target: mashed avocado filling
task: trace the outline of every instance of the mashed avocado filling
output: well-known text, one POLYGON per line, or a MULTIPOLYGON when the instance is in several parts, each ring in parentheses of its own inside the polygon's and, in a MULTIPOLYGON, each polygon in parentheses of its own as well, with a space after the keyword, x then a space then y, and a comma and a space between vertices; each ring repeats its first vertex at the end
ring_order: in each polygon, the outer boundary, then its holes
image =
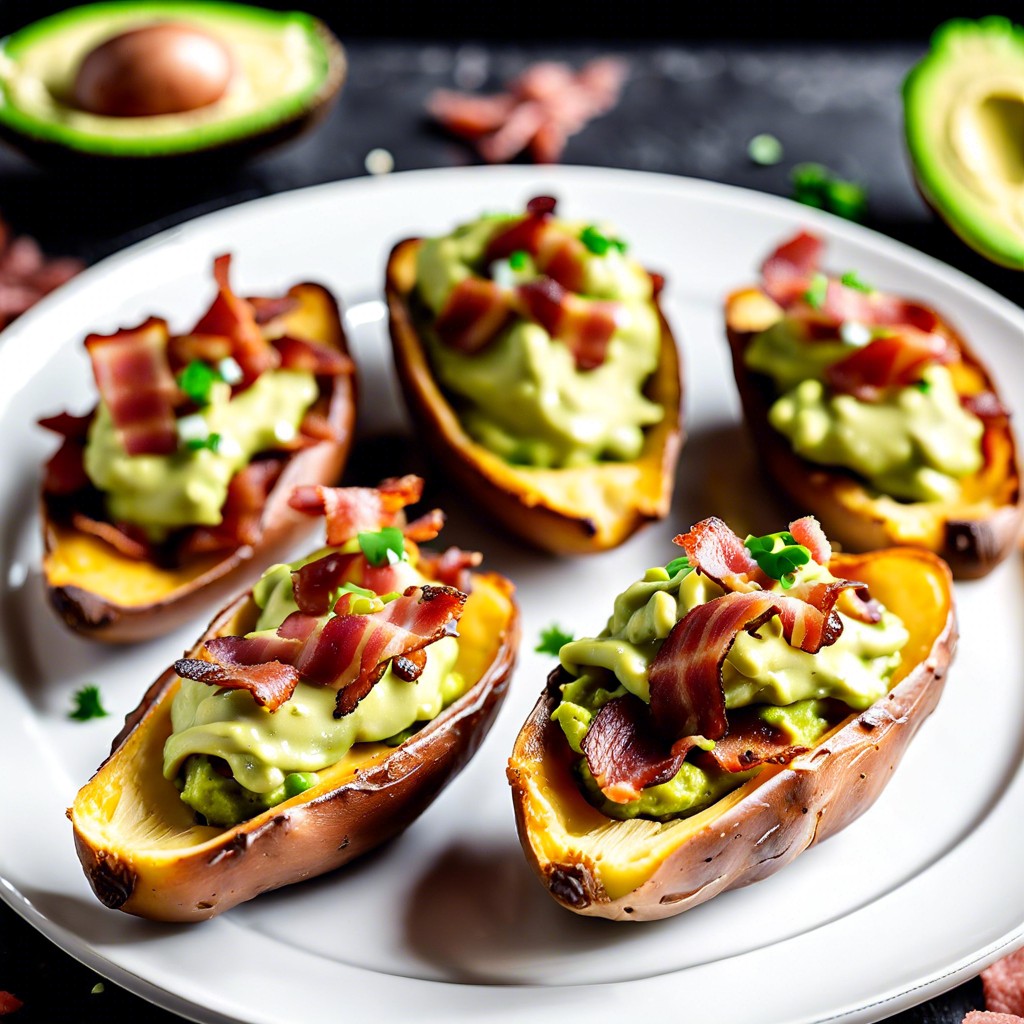
MULTIPOLYGON (((795 745, 812 745, 850 710, 865 710, 887 691, 909 634, 898 617, 885 610, 879 623, 870 626, 842 615, 844 630, 836 642, 812 655, 788 645, 776 616, 758 630, 758 637, 741 631, 723 665, 722 678, 727 710, 755 706, 761 719, 787 732, 795 745)), ((690 610, 724 594, 716 583, 685 565, 672 575, 662 567, 652 568, 616 598, 612 616, 599 636, 565 643, 559 654, 562 667, 575 678, 562 687, 562 699, 552 716, 577 754, 592 720, 604 703, 628 692, 649 703, 648 668, 671 630, 690 610)), ((714 802, 757 772, 729 773, 686 762, 673 780, 646 789, 639 800, 618 804, 603 797, 582 759, 577 770, 587 796, 608 816, 619 818, 645 817, 659 819, 687 816, 714 802)), ((829 570, 811 561, 796 570, 796 580, 832 580, 829 570)), ((702 741, 703 749, 712 749, 713 741, 702 741)))
POLYGON ((84 457, 85 470, 91 482, 104 493, 110 519, 142 526, 151 541, 162 542, 174 528, 197 525, 219 525, 231 478, 259 452, 278 447, 296 436, 305 413, 318 397, 316 378, 308 371, 278 370, 262 373, 253 384, 233 397, 229 386, 221 381, 210 389, 209 402, 191 417, 203 446, 190 446, 184 441, 175 452, 165 455, 130 455, 125 451, 106 405, 101 402, 90 426, 84 457))
POLYGON ((857 346, 840 341, 806 341, 792 322, 784 319, 754 337, 744 356, 747 367, 772 378, 779 396, 769 410, 769 424, 788 438, 795 452, 813 462, 852 469, 880 492, 909 501, 954 501, 961 492, 960 479, 978 471, 984 462, 980 442, 985 428, 979 418, 963 409, 948 369, 938 364, 927 367, 916 384, 888 391, 879 401, 865 402, 847 394, 831 394, 822 380, 826 367, 856 350, 857 346))
MULTIPOLYGON (((396 745, 463 694, 466 682, 454 668, 458 655, 458 639, 446 636, 428 646, 425 667, 417 680, 408 683, 394 674, 390 664, 381 679, 350 715, 334 719, 336 692, 329 688, 299 682, 292 697, 274 713, 257 705, 248 691, 220 689, 184 678, 171 706, 172 732, 164 747, 164 775, 182 786, 181 798, 211 825, 230 827, 316 784, 315 773, 339 761, 356 743, 384 742, 396 745)), ((252 597, 261 610, 255 632, 274 630, 295 608, 290 571, 329 553, 327 548, 293 564, 272 566, 255 586, 252 597)), ((403 588, 427 582, 424 577, 408 563, 403 563, 403 588)), ((356 540, 341 548, 342 552, 359 550, 356 540)))
MULTIPOLYGON (((606 360, 593 370, 578 370, 570 349, 533 322, 518 317, 481 351, 468 356, 443 344, 430 329, 425 332, 430 360, 439 383, 457 400, 462 426, 477 442, 511 463, 548 468, 588 465, 600 460, 632 460, 642 449, 644 428, 660 421, 664 410, 643 395, 643 386, 658 364, 661 326, 653 299, 650 275, 618 245, 611 245, 600 255, 588 249, 584 262, 584 297, 618 302, 622 311, 621 322, 609 344, 606 360)), ((456 229, 451 235, 426 240, 420 248, 417 264, 418 295, 435 316, 441 313, 454 287, 465 278, 488 275, 510 285, 524 284, 541 276, 526 252, 485 267, 485 249, 492 236, 518 218, 490 215, 456 229)), ((595 229, 582 224, 557 223, 578 238, 595 229)))

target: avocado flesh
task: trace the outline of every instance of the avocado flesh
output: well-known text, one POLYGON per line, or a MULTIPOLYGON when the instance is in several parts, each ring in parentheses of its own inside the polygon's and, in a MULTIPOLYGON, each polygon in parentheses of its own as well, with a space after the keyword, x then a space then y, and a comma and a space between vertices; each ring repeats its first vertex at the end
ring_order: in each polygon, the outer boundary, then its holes
POLYGON ((262 148, 298 132, 336 96, 344 75, 345 63, 341 46, 319 20, 299 12, 280 12, 235 4, 173 0, 145 0, 133 4, 101 3, 77 7, 33 23, 0 41, 0 133, 32 156, 59 159, 59 154, 115 158, 148 158, 262 148), (161 20, 190 24, 223 41, 231 55, 235 71, 224 96, 213 104, 179 114, 144 117, 108 117, 84 112, 71 104, 72 84, 83 57, 97 45, 119 33, 161 20))
POLYGON ((919 186, 928 201, 966 243, 996 263, 1024 270, 1024 30, 1004 18, 994 16, 975 21, 953 20, 940 27, 933 36, 930 53, 912 70, 904 85, 905 128, 909 152, 919 186))

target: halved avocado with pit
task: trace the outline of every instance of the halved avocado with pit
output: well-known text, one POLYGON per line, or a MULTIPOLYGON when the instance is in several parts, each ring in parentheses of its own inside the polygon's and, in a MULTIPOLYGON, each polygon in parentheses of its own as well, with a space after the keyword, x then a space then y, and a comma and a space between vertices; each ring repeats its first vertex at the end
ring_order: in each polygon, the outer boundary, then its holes
POLYGON ((288 139, 314 122, 336 97, 345 75, 345 55, 335 36, 317 19, 304 13, 272 11, 240 4, 178 0, 144 0, 131 3, 99 3, 76 7, 32 23, 0 41, 0 135, 28 155, 47 163, 105 160, 138 162, 206 155, 244 155, 288 139), (161 23, 187 27, 214 39, 226 49, 232 71, 225 90, 218 100, 193 109, 151 116, 109 116, 85 111, 75 99, 75 80, 84 59, 93 49, 121 34, 161 23))
POLYGON ((1024 68, 1024 29, 999 16, 974 21, 959 19, 945 23, 934 33, 929 54, 912 70, 904 85, 905 132, 916 180, 925 199, 966 243, 993 261, 1015 269, 1024 269, 1024 68))

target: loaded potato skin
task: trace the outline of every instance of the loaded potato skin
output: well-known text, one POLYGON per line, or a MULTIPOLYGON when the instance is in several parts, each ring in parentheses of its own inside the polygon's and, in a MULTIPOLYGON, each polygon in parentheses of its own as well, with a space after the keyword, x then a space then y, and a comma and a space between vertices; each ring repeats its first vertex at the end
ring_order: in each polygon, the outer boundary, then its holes
POLYGON ((865 582, 876 599, 902 618, 910 635, 892 689, 865 711, 851 713, 810 749, 783 765, 768 764, 733 791, 690 817, 663 822, 638 817, 628 820, 611 819, 582 795, 574 770, 576 758, 552 715, 561 697, 559 686, 568 680, 563 668, 556 670, 517 739, 508 770, 520 838, 526 858, 554 900, 577 914, 629 921, 654 920, 675 915, 727 890, 744 886, 774 873, 815 843, 835 834, 867 810, 883 789, 918 728, 936 706, 957 638, 950 571, 938 557, 916 549, 892 549, 859 556, 835 555, 829 567, 837 575, 865 582))

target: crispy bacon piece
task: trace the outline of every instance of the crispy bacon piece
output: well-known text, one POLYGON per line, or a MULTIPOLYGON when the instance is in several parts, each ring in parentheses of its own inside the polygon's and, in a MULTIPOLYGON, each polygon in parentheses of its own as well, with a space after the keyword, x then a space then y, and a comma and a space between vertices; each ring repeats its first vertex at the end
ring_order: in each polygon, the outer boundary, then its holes
POLYGON ((294 598, 300 610, 307 615, 320 616, 331 610, 332 597, 344 583, 350 583, 383 594, 404 591, 410 583, 411 568, 407 562, 372 566, 360 551, 352 553, 333 552, 292 572, 294 598))
POLYGON ((78 531, 101 539, 127 558, 140 561, 152 558, 153 553, 152 548, 139 528, 126 524, 116 524, 96 519, 76 510, 71 516, 71 524, 78 531))
POLYGON ((483 557, 480 552, 463 550, 453 545, 440 554, 420 553, 419 567, 424 574, 440 583, 454 587, 468 594, 471 590, 472 582, 471 570, 481 564, 483 557))
POLYGON ((215 364, 232 355, 233 347, 231 339, 225 335, 203 334, 194 333, 171 337, 168 346, 168 354, 172 369, 176 374, 193 361, 201 361, 210 364, 215 364))
POLYGON ((523 251, 535 255, 540 249, 541 239, 552 220, 557 204, 556 198, 545 196, 538 196, 529 201, 526 212, 523 217, 496 232, 489 241, 485 251, 485 262, 489 264, 496 260, 506 258, 516 251, 523 251))
POLYGON ((78 416, 63 412, 39 420, 38 425, 62 436, 62 444, 45 465, 43 487, 45 493, 60 496, 70 495, 91 485, 84 467, 84 450, 93 413, 78 416))
POLYGON ((441 341, 460 352, 471 354, 479 351, 495 338, 514 313, 509 290, 493 281, 481 278, 469 277, 459 282, 452 291, 436 321, 434 327, 441 341))
POLYGON ((432 540, 437 537, 445 525, 446 519, 445 513, 441 509, 436 508, 417 518, 403 527, 403 533, 406 538, 418 544, 432 540))
POLYGON ((404 681, 412 682, 419 678, 426 664, 427 656, 425 650, 421 649, 392 659, 391 664, 394 674, 404 681))
POLYGON ((695 607, 673 627, 651 664, 649 672, 651 714, 659 733, 671 744, 697 735, 716 740, 727 734, 728 726, 721 676, 722 666, 739 633, 745 631, 752 633, 780 611, 777 595, 769 592, 753 591, 746 593, 732 593, 695 607))
POLYGON ((354 373, 354 364, 350 357, 339 351, 326 345, 300 339, 285 335, 273 340, 272 344, 280 356, 280 366, 285 369, 302 370, 311 372, 318 376, 334 376, 354 373))
POLYGON ((904 387, 919 379, 924 367, 936 363, 954 362, 959 357, 955 345, 942 335, 922 332, 910 327, 903 327, 896 333, 875 339, 865 346, 825 368, 825 382, 833 391, 850 394, 862 401, 875 401, 889 388, 904 387))
POLYGON ((270 321, 293 311, 299 307, 299 300, 290 295, 272 297, 250 296, 244 300, 252 309, 256 323, 262 326, 270 321))
POLYGON ((690 564, 726 590, 734 592, 744 592, 757 589, 770 589, 772 581, 759 567, 739 537, 719 517, 710 517, 691 527, 689 533, 677 535, 674 539, 674 543, 684 548, 690 564))
POLYGON ((376 531, 385 526, 393 525, 403 508, 420 500, 424 480, 412 474, 399 478, 388 478, 376 488, 351 487, 347 488, 335 488, 316 485, 297 487, 289 499, 289 506, 308 515, 325 515, 327 520, 327 543, 331 546, 340 546, 360 532, 376 531))
POLYGON ((174 413, 178 390, 170 369, 167 352, 169 333, 167 324, 163 319, 151 318, 136 328, 120 330, 110 336, 91 334, 85 339, 98 389, 128 455, 169 454, 176 450, 178 442, 174 413))
POLYGON ((214 276, 218 289, 218 294, 210 308, 195 326, 193 334, 224 336, 231 340, 231 354, 243 371, 243 385, 248 386, 262 373, 277 366, 279 359, 277 352, 265 339, 258 325, 253 307, 231 289, 229 278, 231 254, 223 254, 214 260, 214 276))
POLYGON ((752 708, 729 711, 729 728, 727 734, 716 742, 713 750, 700 752, 695 756, 698 762, 712 763, 720 769, 730 773, 742 772, 764 764, 785 764, 810 748, 795 744, 784 730, 769 724, 759 717, 752 708))
POLYGON ((626 803, 640 798, 643 789, 669 781, 676 775, 682 766, 684 756, 670 751, 652 727, 650 710, 643 701, 630 693, 607 702, 591 722, 581 744, 590 771, 605 796, 614 802, 626 803))
POLYGON ((257 704, 273 712, 291 697, 299 680, 298 672, 293 666, 274 661, 253 665, 232 662, 230 647, 219 652, 220 661, 216 663, 202 659, 180 659, 175 662, 175 670, 179 676, 220 688, 248 690, 257 704))
POLYGON ((801 298, 807 290, 811 279, 818 270, 824 250, 824 244, 818 236, 803 231, 779 247, 763 262, 761 269, 764 291, 775 301, 784 307, 801 298))
POLYGON ((804 546, 809 550, 811 558, 820 565, 828 565, 832 556, 832 550, 831 545, 819 523, 814 516, 806 516, 790 523, 789 531, 796 543, 804 546))
POLYGON ((618 326, 622 311, 621 305, 615 302, 585 299, 568 291, 551 278, 542 278, 517 287, 517 295, 525 313, 539 324, 553 337, 565 344, 572 352, 577 368, 581 370, 594 369, 605 361, 608 345, 618 326))

